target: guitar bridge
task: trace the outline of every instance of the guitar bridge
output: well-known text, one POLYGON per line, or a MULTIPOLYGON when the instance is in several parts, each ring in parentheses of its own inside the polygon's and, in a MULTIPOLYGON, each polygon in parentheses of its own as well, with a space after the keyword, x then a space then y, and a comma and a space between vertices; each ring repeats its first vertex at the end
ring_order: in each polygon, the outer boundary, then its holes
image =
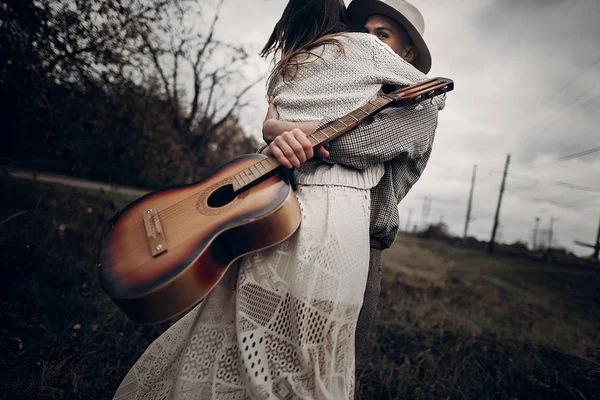
POLYGON ((167 243, 157 210, 153 209, 148 209, 142 216, 152 256, 155 257, 167 251, 167 243))

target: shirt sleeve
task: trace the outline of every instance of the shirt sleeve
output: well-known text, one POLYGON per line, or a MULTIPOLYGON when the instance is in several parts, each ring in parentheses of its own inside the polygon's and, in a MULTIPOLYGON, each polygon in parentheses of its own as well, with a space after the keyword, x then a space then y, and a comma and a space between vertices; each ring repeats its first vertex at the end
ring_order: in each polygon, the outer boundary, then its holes
MULTIPOLYGON (((352 130, 333 140, 325 146, 330 153, 329 157, 322 159, 326 163, 347 165, 359 169, 364 169, 373 165, 387 162, 399 158, 406 158, 410 159, 421 157, 432 145, 438 121, 438 107, 428 100, 421 110, 416 110, 414 106, 399 108, 394 107, 383 110, 370 119, 352 130)), ((327 117, 323 120, 318 129, 322 128, 335 119, 327 117)))

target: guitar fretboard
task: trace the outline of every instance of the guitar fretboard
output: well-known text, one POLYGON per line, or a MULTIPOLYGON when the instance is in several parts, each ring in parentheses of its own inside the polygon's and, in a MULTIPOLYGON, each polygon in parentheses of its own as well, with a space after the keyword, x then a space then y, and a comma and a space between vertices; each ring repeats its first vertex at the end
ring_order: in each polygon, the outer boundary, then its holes
POLYGON ((389 104, 394 100, 393 96, 381 95, 362 106, 340 118, 328 124, 322 128, 316 131, 308 137, 314 147, 322 145, 336 138, 346 132, 352 129, 389 104))
MULTIPOLYGON (((381 110, 395 100, 394 97, 382 94, 355 110, 315 131, 315 132, 307 137, 313 145, 313 148, 320 146, 338 137, 344 133, 354 128, 374 114, 381 110)), ((233 184, 233 188, 236 192, 244 187, 253 183, 269 174, 282 165, 273 157, 269 157, 256 163, 232 176, 234 180, 233 184)))

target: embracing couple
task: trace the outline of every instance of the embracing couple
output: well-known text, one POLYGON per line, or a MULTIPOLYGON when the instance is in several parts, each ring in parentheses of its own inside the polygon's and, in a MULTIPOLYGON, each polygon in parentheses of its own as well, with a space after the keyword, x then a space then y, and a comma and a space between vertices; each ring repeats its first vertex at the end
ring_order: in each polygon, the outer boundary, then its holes
POLYGON ((275 65, 268 82, 269 109, 263 127, 264 140, 269 144, 260 150, 292 170, 302 214, 301 227, 289 238, 276 246, 241 257, 228 271, 211 294, 152 343, 124 378, 114 399, 348 399, 354 396, 356 354, 366 337, 378 301, 381 281, 381 251, 391 246, 399 229, 398 204, 422 173, 431 153, 439 111, 445 104, 439 97, 418 107, 388 108, 358 127, 315 151, 305 135, 361 106, 383 91, 424 81, 431 66, 431 56, 423 39, 424 21, 419 11, 404 0, 353 0, 346 11, 343 0, 290 0, 261 54, 275 56, 275 65))

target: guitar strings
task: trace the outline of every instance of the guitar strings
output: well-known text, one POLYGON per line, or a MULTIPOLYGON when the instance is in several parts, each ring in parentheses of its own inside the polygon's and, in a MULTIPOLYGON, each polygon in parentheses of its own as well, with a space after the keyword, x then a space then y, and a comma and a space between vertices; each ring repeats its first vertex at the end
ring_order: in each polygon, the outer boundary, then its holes
MULTIPOLYGON (((197 201, 199 196, 205 187, 194 192, 187 197, 174 203, 163 209, 158 211, 158 216, 165 218, 175 215, 172 213, 180 211, 183 207, 187 208, 190 204, 190 200, 197 201)), ((255 166, 262 163, 266 160, 269 160, 269 167, 274 169, 269 170, 269 168, 263 166, 263 169, 265 169, 266 173, 261 173, 262 175, 254 178, 251 182, 246 183, 243 178, 241 180, 245 183, 239 188, 241 189, 249 185, 273 171, 277 167, 270 164, 273 161, 279 164, 276 160, 268 158, 263 158, 248 166, 232 175, 232 176, 239 175, 241 178, 241 172, 246 169, 249 169, 254 166, 256 170, 260 172, 260 169, 255 166)), ((222 180, 215 183, 219 187, 223 187, 222 180)), ((125 226, 132 226, 129 224, 125 226)), ((138 224, 135 221, 134 224, 138 224)))
MULTIPOLYGON (((199 197, 206 188, 199 188, 192 190, 192 193, 188 196, 172 204, 161 210, 158 210, 158 217, 166 219, 166 218, 176 216, 184 208, 188 208, 192 201, 196 203, 199 197)), ((135 221, 125 225, 126 227, 130 227, 135 224, 135 225, 139 225, 139 221, 135 221)), ((218 187, 223 187, 224 178, 223 180, 218 181, 213 185, 218 185, 218 187)), ((265 160, 263 159, 245 168, 245 170, 265 160)), ((262 178, 258 176, 255 180, 245 184, 242 188, 252 183, 257 179, 262 178)), ((237 171, 234 175, 238 175, 242 171, 237 171)), ((172 190, 178 190, 177 188, 172 190)), ((143 222, 142 225, 143 229, 143 222)))

